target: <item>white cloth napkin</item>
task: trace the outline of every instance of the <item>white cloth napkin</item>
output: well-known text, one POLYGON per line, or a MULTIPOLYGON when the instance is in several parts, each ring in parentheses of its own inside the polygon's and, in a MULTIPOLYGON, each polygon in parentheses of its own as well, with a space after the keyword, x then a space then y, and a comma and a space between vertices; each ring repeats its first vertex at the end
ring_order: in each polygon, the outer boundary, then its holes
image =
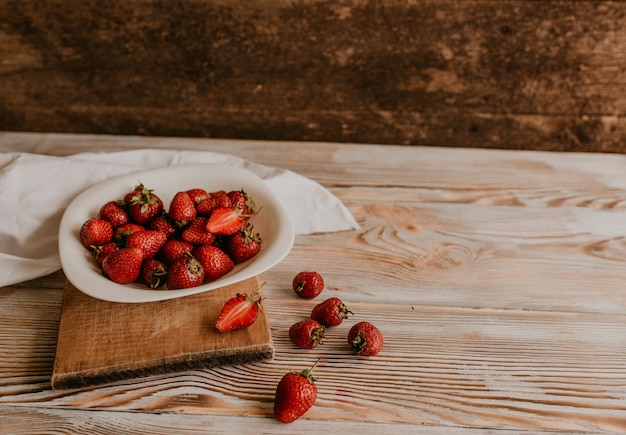
POLYGON ((220 163, 245 168, 263 179, 282 203, 293 223, 296 234, 342 231, 358 229, 358 224, 341 201, 321 185, 292 171, 262 165, 228 154, 198 151, 158 150, 153 149, 105 153, 82 153, 64 157, 56 157, 25 153, 0 153, 0 286, 7 286, 52 273, 61 267, 58 251, 58 229, 62 215, 66 207, 79 192, 97 183, 113 177, 141 170, 175 165, 197 163, 220 163))

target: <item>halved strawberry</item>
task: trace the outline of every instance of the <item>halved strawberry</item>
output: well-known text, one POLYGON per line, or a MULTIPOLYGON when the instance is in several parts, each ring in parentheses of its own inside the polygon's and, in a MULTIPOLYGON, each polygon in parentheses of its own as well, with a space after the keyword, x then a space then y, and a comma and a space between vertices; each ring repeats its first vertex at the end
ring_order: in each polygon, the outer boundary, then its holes
POLYGON ((208 220, 206 227, 207 231, 215 234, 226 235, 230 235, 240 230, 244 225, 244 218, 239 211, 230 207, 219 207, 212 212, 208 220))
POLYGON ((226 301, 219 315, 215 325, 217 330, 223 333, 239 329, 246 328, 252 325, 258 317, 259 309, 261 298, 259 291, 249 294, 238 294, 226 301))

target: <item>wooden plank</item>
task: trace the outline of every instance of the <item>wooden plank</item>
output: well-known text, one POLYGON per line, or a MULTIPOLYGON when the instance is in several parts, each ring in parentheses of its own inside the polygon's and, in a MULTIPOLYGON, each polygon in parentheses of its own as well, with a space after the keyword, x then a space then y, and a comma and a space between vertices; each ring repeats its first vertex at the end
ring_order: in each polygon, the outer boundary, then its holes
POLYGON ((220 0, 148 1, 109 0, 90 5, 75 1, 29 1, 0 3, 0 52, 5 53, 0 68, 0 129, 13 130, 347 142, 577 151, 623 152, 626 135, 625 111, 626 31, 626 3, 605 1, 431 1, 329 2, 313 0, 298 2, 257 0, 244 6, 220 0))
POLYGON ((225 301, 238 293, 251 293, 259 289, 258 277, 212 291, 173 300, 139 304, 113 303, 96 299, 81 292, 68 282, 65 289, 51 384, 53 389, 77 388, 131 378, 228 364, 235 365, 274 358, 274 349, 266 313, 262 310, 257 320, 251 327, 226 334, 219 333, 214 327, 214 323, 225 301))

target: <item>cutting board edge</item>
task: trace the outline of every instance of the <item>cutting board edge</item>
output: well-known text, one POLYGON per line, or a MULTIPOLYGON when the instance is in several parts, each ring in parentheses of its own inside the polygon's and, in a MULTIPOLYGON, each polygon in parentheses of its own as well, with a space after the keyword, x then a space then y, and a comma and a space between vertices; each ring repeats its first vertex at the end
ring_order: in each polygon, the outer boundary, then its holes
POLYGON ((51 386, 53 390, 63 390, 81 388, 111 383, 131 379, 136 379, 165 374, 175 375, 190 370, 208 369, 214 367, 229 365, 239 365, 274 359, 275 351, 273 343, 267 343, 261 346, 255 346, 255 353, 233 352, 225 352, 220 355, 213 354, 199 357, 192 361, 188 356, 177 360, 173 359, 166 364, 156 361, 152 364, 147 364, 141 367, 133 364, 126 367, 117 366, 114 374, 106 368, 95 370, 78 371, 71 373, 53 373, 51 380, 51 386))

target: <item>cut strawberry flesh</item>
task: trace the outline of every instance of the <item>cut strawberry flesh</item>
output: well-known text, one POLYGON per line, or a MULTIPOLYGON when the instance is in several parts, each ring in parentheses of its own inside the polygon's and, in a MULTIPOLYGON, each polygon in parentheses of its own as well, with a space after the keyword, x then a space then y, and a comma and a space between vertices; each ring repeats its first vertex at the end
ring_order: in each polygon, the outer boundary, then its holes
POLYGON ((206 230, 214 234, 227 235, 233 234, 241 228, 244 220, 243 216, 236 210, 230 207, 221 207, 214 210, 211 214, 207 223, 206 230))
POLYGON ((226 332, 247 327, 253 324, 256 320, 258 316, 258 300, 254 294, 250 296, 243 294, 232 298, 227 301, 221 311, 216 324, 216 328, 221 332, 226 332))

